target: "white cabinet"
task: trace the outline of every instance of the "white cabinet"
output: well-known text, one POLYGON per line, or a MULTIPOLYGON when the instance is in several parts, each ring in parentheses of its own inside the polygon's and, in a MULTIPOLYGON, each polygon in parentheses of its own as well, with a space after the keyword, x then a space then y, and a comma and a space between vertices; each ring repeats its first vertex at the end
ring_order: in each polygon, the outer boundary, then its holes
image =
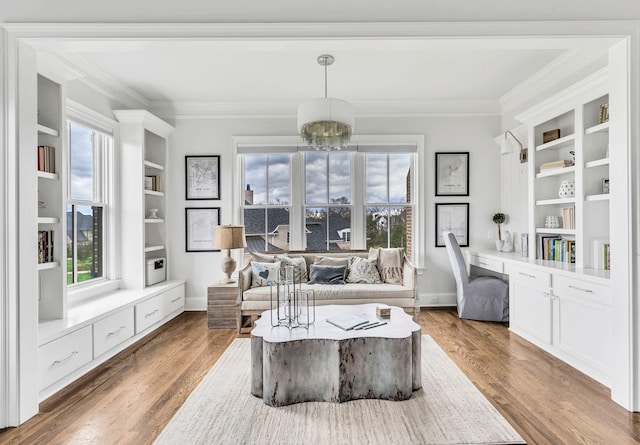
POLYGON ((518 267, 507 265, 506 272, 509 276, 509 301, 510 329, 515 332, 541 346, 552 344, 552 309, 550 289, 550 277, 548 273, 523 267, 518 267))
POLYGON ((136 333, 140 333, 161 320, 164 316, 164 303, 165 299, 163 295, 159 295, 136 305, 135 309, 136 317, 136 333))
POLYGON ((38 354, 38 360, 39 364, 38 371, 38 388, 42 389, 59 380, 91 361, 93 357, 92 342, 92 326, 86 326, 84 327, 39 347, 38 354))
POLYGON ((134 315, 134 311, 133 307, 129 307, 104 319, 98 321, 93 324, 93 334, 94 356, 98 357, 130 338, 135 334, 134 315))
POLYGON ((167 165, 168 136, 173 131, 173 127, 145 110, 115 110, 114 113, 120 123, 121 154, 120 159, 120 174, 122 181, 122 244, 123 250, 122 277, 125 287, 131 289, 140 289, 145 287, 146 260, 168 257, 166 242, 166 221, 169 216, 166 212, 165 193, 167 165))

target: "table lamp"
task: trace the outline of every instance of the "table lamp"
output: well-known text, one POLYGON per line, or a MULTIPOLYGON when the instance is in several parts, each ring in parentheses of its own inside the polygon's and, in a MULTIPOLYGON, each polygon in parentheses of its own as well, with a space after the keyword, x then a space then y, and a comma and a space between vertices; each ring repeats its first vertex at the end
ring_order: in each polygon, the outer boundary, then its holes
POLYGON ((222 283, 232 283, 236 281, 230 278, 236 267, 236 261, 230 255, 230 249, 245 248, 246 246, 244 226, 224 225, 216 227, 215 233, 214 248, 217 249, 225 249, 227 250, 226 254, 221 263, 222 270, 227 277, 220 282, 222 283))

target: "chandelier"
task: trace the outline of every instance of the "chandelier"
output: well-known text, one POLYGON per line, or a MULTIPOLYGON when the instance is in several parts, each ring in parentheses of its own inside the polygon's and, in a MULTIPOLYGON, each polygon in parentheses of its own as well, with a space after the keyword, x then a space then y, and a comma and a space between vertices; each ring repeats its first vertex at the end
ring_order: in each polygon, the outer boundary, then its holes
POLYGON ((329 151, 347 148, 352 132, 354 120, 354 113, 353 106, 347 101, 327 97, 327 66, 332 65, 335 59, 330 55, 320 55, 317 60, 319 65, 324 66, 325 90, 325 97, 304 102, 298 106, 298 130, 302 138, 312 149, 329 151))

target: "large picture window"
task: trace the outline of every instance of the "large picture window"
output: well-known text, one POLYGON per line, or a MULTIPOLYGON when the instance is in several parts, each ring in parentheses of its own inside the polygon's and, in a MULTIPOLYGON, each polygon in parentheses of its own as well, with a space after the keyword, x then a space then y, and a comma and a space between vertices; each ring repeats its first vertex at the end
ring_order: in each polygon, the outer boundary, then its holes
POLYGON ((112 150, 113 140, 112 136, 98 131, 81 123, 70 120, 68 124, 68 172, 67 225, 67 284, 72 285, 105 277, 105 245, 106 241, 105 220, 105 185, 106 155, 108 151, 112 150))

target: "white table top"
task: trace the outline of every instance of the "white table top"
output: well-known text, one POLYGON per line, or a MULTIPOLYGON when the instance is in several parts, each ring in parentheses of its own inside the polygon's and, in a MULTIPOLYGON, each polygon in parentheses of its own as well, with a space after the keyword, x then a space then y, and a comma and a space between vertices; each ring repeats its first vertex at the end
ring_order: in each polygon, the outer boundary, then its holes
POLYGON ((283 326, 271 327, 271 311, 264 311, 251 333, 255 337, 262 337, 264 341, 272 343, 306 339, 321 339, 340 340, 352 338, 374 337, 393 338, 403 338, 410 337, 413 332, 420 330, 420 326, 413 321, 412 317, 399 307, 391 306, 391 318, 379 318, 380 322, 384 322, 388 324, 369 329, 359 330, 344 330, 327 322, 326 319, 344 313, 368 315, 372 321, 379 320, 376 316, 376 308, 379 304, 348 305, 328 305, 316 306, 316 322, 307 329, 300 327, 292 329, 283 326))

